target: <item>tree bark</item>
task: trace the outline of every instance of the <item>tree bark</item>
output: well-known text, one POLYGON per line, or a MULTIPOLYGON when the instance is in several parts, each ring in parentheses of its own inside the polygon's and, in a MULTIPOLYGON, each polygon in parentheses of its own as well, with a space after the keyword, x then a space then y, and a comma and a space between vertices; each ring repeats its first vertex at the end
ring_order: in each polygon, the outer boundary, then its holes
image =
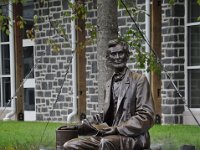
POLYGON ((111 76, 113 71, 109 68, 106 65, 106 51, 108 48, 108 41, 110 40, 118 37, 118 22, 117 18, 118 14, 117 7, 117 0, 97 0, 97 54, 98 74, 98 97, 99 107, 99 111, 101 111, 103 107, 102 104, 103 101, 105 96, 105 88, 106 82, 111 76))
MULTIPOLYGON (((161 56, 161 0, 155 0, 153 1, 152 2, 152 22, 152 30, 151 28, 152 34, 152 39, 151 43, 155 52, 156 52, 160 60, 161 56)), ((155 113, 160 115, 161 117, 161 76, 157 73, 153 71, 151 73, 151 83, 152 95, 154 100, 155 108, 155 113)))
MULTIPOLYGON (((23 54, 22 37, 22 31, 17 24, 17 23, 19 20, 19 16, 22 16, 23 5, 21 3, 17 3, 13 5, 14 7, 13 6, 14 21, 15 19, 14 29, 15 49, 15 53, 16 71, 16 86, 17 88, 20 87, 20 86, 23 81, 24 75, 23 54)), ((16 109, 16 118, 19 120, 23 120, 23 116, 22 118, 20 117, 23 112, 24 115, 24 90, 22 86, 17 94, 16 109)))

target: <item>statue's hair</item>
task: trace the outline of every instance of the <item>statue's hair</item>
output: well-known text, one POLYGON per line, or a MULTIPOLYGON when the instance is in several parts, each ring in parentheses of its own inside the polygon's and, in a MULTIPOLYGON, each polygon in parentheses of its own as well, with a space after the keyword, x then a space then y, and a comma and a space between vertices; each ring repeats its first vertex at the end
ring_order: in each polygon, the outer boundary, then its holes
POLYGON ((129 51, 128 44, 123 40, 119 38, 111 40, 108 42, 108 48, 113 47, 117 46, 115 45, 119 45, 123 46, 123 50, 130 52, 129 51))

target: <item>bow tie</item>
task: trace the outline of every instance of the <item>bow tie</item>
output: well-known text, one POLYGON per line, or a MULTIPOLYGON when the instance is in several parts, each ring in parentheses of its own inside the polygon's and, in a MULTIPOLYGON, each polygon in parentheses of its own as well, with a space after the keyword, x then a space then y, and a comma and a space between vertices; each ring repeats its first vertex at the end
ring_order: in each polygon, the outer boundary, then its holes
POLYGON ((114 74, 113 79, 115 82, 121 81, 124 77, 126 73, 127 69, 126 67, 122 72, 118 72, 114 74))
POLYGON ((114 78, 113 76, 114 82, 116 82, 121 81, 124 77, 125 74, 123 73, 124 74, 120 73, 118 73, 114 74, 114 78))

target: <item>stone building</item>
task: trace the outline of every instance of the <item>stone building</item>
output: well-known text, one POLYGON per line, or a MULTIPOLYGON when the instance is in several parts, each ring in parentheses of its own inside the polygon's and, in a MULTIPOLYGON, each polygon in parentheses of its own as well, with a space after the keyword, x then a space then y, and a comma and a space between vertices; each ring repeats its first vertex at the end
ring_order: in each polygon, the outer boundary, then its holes
MULTIPOLYGON (((175 0, 174 4, 170 5, 167 0, 157 0, 148 4, 147 0, 136 0, 132 1, 127 1, 130 6, 137 6, 142 12, 135 18, 141 30, 145 33, 150 32, 152 45, 161 56, 161 61, 163 68, 160 78, 153 74, 148 74, 152 89, 156 106, 156 112, 161 118, 162 124, 196 124, 191 112, 197 117, 199 117, 200 111, 200 97, 199 92, 200 86, 198 81, 199 77, 200 62, 198 48, 200 47, 199 40, 199 36, 200 24, 197 19, 200 15, 199 6, 195 0, 175 0), (152 5, 151 16, 148 23, 145 11, 148 6, 152 5), (177 92, 173 85, 174 84, 180 93, 177 92)), ((24 114, 24 120, 36 120, 41 121, 50 119, 52 121, 67 121, 67 117, 73 110, 73 77, 71 61, 74 54, 72 51, 71 19, 65 13, 70 13, 69 6, 66 0, 36 1, 31 0, 23 6, 23 15, 26 22, 25 29, 29 29, 33 24, 33 16, 37 15, 37 28, 35 31, 35 39, 31 40, 24 36, 22 44, 23 50, 24 76, 25 82, 23 88, 23 106, 21 111, 17 110, 18 113, 24 114), (54 29, 59 26, 65 33, 65 37, 58 35, 59 31, 54 29), (34 71, 28 74, 32 67, 34 71)), ((97 61, 96 43, 87 45, 83 54, 77 56, 77 71, 78 85, 85 84, 85 96, 81 89, 77 89, 78 109, 83 103, 79 101, 85 101, 85 112, 78 111, 78 117, 84 113, 89 117, 97 112, 99 104, 98 102, 97 61), (85 76, 85 81, 81 78, 85 76), (85 68, 84 72, 81 68, 85 68)), ((15 71, 18 65, 15 61, 12 50, 13 43, 12 40, 14 33, 10 32, 9 38, 1 32, 0 43, 0 86, 0 109, 3 115, 0 118, 4 117, 13 111, 14 104, 9 102, 10 97, 14 96, 20 84, 14 88, 16 84, 16 80, 15 71)), ((118 19, 119 33, 122 35, 130 28, 134 27, 134 23, 122 5, 118 7, 118 19)), ((85 1, 85 7, 88 9, 86 23, 90 23, 95 26, 97 22, 97 0, 85 1)), ((133 70, 138 71, 133 61, 129 61, 128 66, 133 70)), ((6 5, 2 5, 1 8, 5 14, 9 15, 6 5)), ((86 38, 89 37, 89 29, 86 29, 86 38)))

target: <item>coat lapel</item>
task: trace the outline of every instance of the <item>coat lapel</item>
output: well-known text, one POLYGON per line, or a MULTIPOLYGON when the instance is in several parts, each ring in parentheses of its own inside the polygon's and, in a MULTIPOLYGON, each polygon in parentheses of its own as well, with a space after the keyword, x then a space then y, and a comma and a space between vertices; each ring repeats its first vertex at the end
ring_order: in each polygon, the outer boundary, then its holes
POLYGON ((110 105, 111 91, 111 87, 112 79, 110 80, 106 83, 106 94, 105 101, 104 105, 106 106, 103 106, 104 110, 104 115, 106 113, 110 105))
POLYGON ((121 103, 125 95, 130 84, 129 77, 130 72, 131 71, 127 70, 124 78, 122 81, 120 88, 120 92, 118 93, 120 93, 118 99, 117 106, 116 115, 118 111, 121 103))

